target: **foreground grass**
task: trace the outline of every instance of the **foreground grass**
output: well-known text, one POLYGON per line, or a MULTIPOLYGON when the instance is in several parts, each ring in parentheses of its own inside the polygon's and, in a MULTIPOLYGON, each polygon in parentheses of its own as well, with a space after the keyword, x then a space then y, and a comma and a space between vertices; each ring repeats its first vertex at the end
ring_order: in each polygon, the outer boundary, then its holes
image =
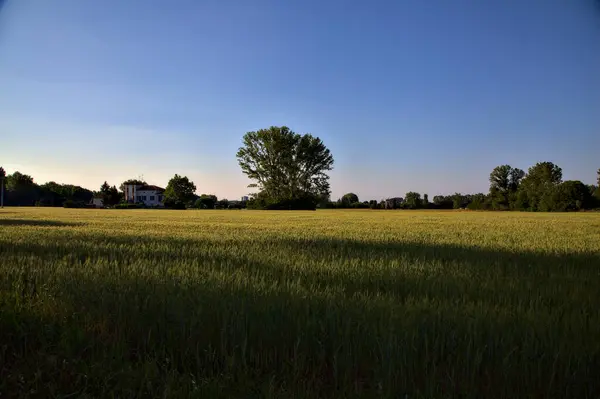
POLYGON ((599 397, 600 388, 600 214, 524 214, 518 213, 339 211, 297 212, 210 211, 117 211, 8 208, 0 211, 0 393, 2 397, 259 397, 313 398, 322 397, 599 397))

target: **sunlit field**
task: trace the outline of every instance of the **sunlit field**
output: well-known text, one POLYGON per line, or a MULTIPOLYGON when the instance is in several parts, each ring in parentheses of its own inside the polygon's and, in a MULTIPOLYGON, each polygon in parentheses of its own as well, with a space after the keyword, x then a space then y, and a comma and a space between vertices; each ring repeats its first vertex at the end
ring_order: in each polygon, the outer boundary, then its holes
POLYGON ((447 211, 328 211, 302 212, 226 211, 75 210, 40 208, 0 208, 0 397, 216 397, 263 398, 377 397, 392 398, 451 397, 525 397, 590 398, 600 396, 600 213, 556 214, 498 213, 447 211))

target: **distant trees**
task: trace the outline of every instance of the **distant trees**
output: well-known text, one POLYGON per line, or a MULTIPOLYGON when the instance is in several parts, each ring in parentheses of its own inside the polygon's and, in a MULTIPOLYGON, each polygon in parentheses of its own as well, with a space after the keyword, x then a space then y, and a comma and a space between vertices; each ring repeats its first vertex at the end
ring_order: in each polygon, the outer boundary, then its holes
POLYGON ((359 199, 357 195, 353 193, 347 193, 339 201, 342 206, 347 208, 351 207, 354 203, 359 203, 359 199))
POLYGON ((115 186, 111 186, 105 181, 102 185, 100 189, 100 194, 102 198, 103 204, 105 206, 113 206, 121 202, 123 196, 115 186))
POLYGON ((486 195, 482 193, 477 194, 469 195, 464 196, 465 200, 467 200, 463 204, 467 209, 472 210, 482 210, 487 209, 486 199, 486 195))
POLYGON ((539 207, 539 211, 557 211, 561 212, 582 210, 591 208, 594 204, 593 197, 590 195, 588 187, 580 181, 566 181, 552 187, 545 192, 541 199, 539 207))
POLYGON ((82 207, 90 201, 93 195, 93 192, 82 187, 74 185, 60 184, 53 182, 49 182, 42 185, 36 184, 31 176, 17 171, 9 175, 2 169, 1 173, 4 186, 4 205, 13 206, 63 206, 65 201, 71 201, 74 207, 82 207))
POLYGON ((540 162, 529 168, 527 175, 523 179, 517 197, 517 201, 513 209, 535 211, 547 209, 548 200, 547 199, 542 207, 542 200, 546 197, 550 196, 557 185, 561 183, 562 179, 562 169, 551 162, 540 162))
POLYGON ((517 168, 513 168, 509 165, 502 165, 495 168, 490 175, 490 198, 493 205, 494 209, 502 210, 509 209, 511 202, 514 202, 516 198, 518 188, 525 174, 523 170, 517 168))
POLYGON ((451 196, 437 195, 433 197, 433 204, 436 209, 452 209, 453 207, 453 200, 451 196))
POLYGON ((176 209, 185 209, 194 198, 194 194, 196 190, 196 187, 193 182, 188 179, 188 177, 175 174, 173 178, 170 179, 164 193, 164 203, 165 207, 176 209))
POLYGON ((264 209, 314 209, 324 196, 329 196, 330 190, 328 171, 332 170, 334 161, 330 152, 320 139, 309 134, 297 134, 285 126, 279 127, 272 127, 246 133, 243 138, 243 145, 236 154, 241 169, 254 183, 249 187, 255 187, 259 190, 248 204, 248 207, 264 209))
POLYGON ((455 193, 452 197, 453 209, 461 209, 468 201, 465 200, 465 196, 464 196, 460 193, 455 193))
POLYGON ((65 201, 69 201, 70 207, 83 207, 87 205, 94 195, 92 191, 79 186, 67 184, 61 184, 54 182, 48 182, 38 187, 38 197, 36 201, 36 205, 43 206, 64 206, 65 201))
POLYGON ((39 198, 39 187, 34 182, 31 176, 15 171, 13 174, 6 176, 6 181, 7 201, 10 205, 25 206, 29 206, 34 205, 39 198))
MULTIPOLYGON (((428 195, 410 191, 405 196, 361 202, 357 194, 349 191, 336 201, 331 202, 329 191, 320 192, 314 187, 305 191, 306 185, 298 183, 305 178, 293 173, 305 170, 318 170, 310 167, 309 155, 313 150, 321 153, 315 160, 326 158, 322 166, 333 165, 327 161, 331 156, 322 144, 313 148, 311 143, 303 143, 304 137, 283 128, 273 128, 274 132, 270 130, 255 136, 259 141, 264 140, 269 148, 281 150, 286 148, 306 161, 303 167, 292 167, 284 163, 282 167, 287 168, 283 177, 272 171, 275 181, 264 180, 261 173, 255 174, 257 181, 262 178, 264 183, 256 184, 261 190, 253 196, 251 201, 228 201, 209 194, 195 195, 196 186, 187 177, 176 175, 171 179, 164 193, 164 203, 166 207, 177 208, 195 207, 201 209, 235 209, 247 207, 251 209, 314 209, 317 203, 320 208, 420 209, 516 210, 521 211, 574 211, 600 208, 600 169, 597 170, 597 185, 587 185, 577 180, 562 181, 562 168, 551 162, 539 162, 529 168, 527 172, 509 165, 496 166, 490 173, 489 193, 436 195, 430 203, 428 195), (280 181, 287 182, 285 188, 275 188, 270 185, 280 181), (306 153, 296 148, 306 146, 306 153)), ((4 182, 4 204, 11 206, 57 206, 80 207, 86 206, 95 193, 77 185, 61 184, 51 181, 38 186, 31 176, 17 171, 8 175, 0 166, 0 189, 4 182)), ((106 206, 118 205, 124 194, 104 181, 96 195, 101 196, 106 206)), ((129 179, 120 185, 123 189, 126 184, 146 184, 142 179, 129 179)), ((278 162, 289 162, 293 157, 274 155, 278 162)), ((269 153, 257 148, 252 149, 262 156, 269 153)), ((247 145, 254 143, 253 134, 247 145)), ((259 162, 268 162, 266 157, 259 162)), ((328 187, 328 183, 319 187, 328 187)))
POLYGON ((214 195, 202 194, 196 201, 194 205, 195 208, 202 209, 215 209, 216 206, 218 201, 217 197, 214 195))
POLYGON ((226 199, 222 199, 218 201, 216 205, 218 209, 228 209, 229 207, 229 201, 226 199))
POLYGON ((421 196, 419 193, 413 192, 407 192, 405 196, 405 201, 404 201, 406 208, 411 209, 417 209, 421 208, 422 205, 421 196))

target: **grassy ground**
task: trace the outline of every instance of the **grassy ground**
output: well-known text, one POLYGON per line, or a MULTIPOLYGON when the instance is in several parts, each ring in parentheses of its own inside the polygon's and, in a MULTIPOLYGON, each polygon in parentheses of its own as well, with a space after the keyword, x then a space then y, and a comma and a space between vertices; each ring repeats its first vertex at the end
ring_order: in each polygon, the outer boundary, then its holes
POLYGON ((6 208, 0 211, 0 397, 266 397, 305 398, 332 397, 598 397, 600 393, 600 214, 544 214, 412 211, 320 211, 314 212, 86 210, 6 208))

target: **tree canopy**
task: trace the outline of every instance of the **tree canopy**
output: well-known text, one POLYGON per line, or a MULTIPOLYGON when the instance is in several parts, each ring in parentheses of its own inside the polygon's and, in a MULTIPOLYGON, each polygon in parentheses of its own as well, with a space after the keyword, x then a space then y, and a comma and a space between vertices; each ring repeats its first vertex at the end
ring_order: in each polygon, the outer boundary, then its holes
POLYGON ((406 193, 404 202, 405 202, 406 207, 410 209, 416 209, 421 208, 422 204, 421 197, 420 193, 414 192, 410 192, 406 193))
POLYGON ((525 175, 524 171, 520 169, 511 167, 510 165, 501 165, 494 168, 490 175, 490 194, 491 200, 495 209, 509 209, 510 203, 515 201, 517 191, 521 182, 525 175))
POLYGON ((553 189, 562 182, 562 169, 558 166, 551 162, 540 162, 529 168, 527 175, 523 178, 518 197, 518 209, 525 209, 533 211, 542 210, 542 200, 544 196, 548 196, 553 189))
POLYGON ((196 187, 193 182, 188 179, 188 177, 175 174, 173 178, 170 179, 164 193, 164 203, 166 207, 178 209, 184 209, 194 199, 195 195, 196 187))
POLYGON ((202 194, 195 202, 194 206, 199 209, 215 209, 216 205, 218 201, 217 196, 213 195, 206 194, 202 194))
POLYGON ((342 197, 340 202, 345 206, 348 207, 355 203, 357 203, 359 202, 359 198, 356 194, 352 193, 347 193, 342 197))
POLYGON ((314 209, 319 199, 330 194, 329 177, 326 172, 332 170, 334 161, 330 152, 319 138, 308 134, 297 134, 285 126, 279 127, 273 126, 269 128, 246 133, 243 138, 243 145, 237 152, 237 160, 242 170, 254 183, 249 187, 255 187, 259 190, 254 199, 261 203, 261 207, 267 207, 271 206, 296 208, 308 205, 314 209))
POLYGON ((104 206, 112 206, 118 204, 122 198, 122 194, 117 190, 116 186, 111 186, 105 181, 102 185, 100 189, 100 194, 102 198, 104 206))

